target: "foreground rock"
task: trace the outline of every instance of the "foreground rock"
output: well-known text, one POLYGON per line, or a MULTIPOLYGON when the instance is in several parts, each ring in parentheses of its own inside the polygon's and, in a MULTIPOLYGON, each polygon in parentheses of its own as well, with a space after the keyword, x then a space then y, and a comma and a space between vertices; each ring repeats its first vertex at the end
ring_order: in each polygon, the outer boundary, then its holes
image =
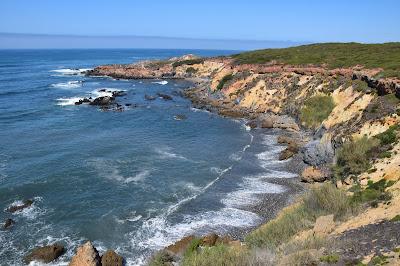
POLYGON ((123 258, 114 251, 112 250, 108 250, 102 255, 101 260, 101 265, 104 266, 122 266, 124 265, 124 261, 123 258))
POLYGON ((9 218, 7 219, 6 219, 4 224, 3 227, 4 229, 8 229, 15 224, 15 221, 10 218, 9 218))
POLYGON ((65 250, 63 246, 58 244, 54 244, 52 245, 34 248, 24 259, 25 263, 29 264, 32 261, 42 262, 45 263, 49 263, 55 260, 59 257, 64 254, 65 250))
POLYGON ((11 207, 7 208, 7 211, 12 213, 22 210, 31 206, 34 202, 33 200, 29 199, 28 200, 24 200, 22 204, 10 206, 11 207))
POLYGON ((90 105, 105 106, 107 106, 113 104, 115 99, 114 97, 107 96, 103 96, 101 97, 95 98, 91 103, 90 101, 90 105))
POLYGON ((294 143, 292 144, 290 144, 286 149, 281 152, 279 156, 279 160, 286 160, 292 157, 296 154, 298 153, 299 149, 298 145, 294 143))
POLYGON ((301 181, 309 183, 320 182, 322 182, 326 180, 330 177, 330 172, 326 169, 322 169, 312 166, 308 167, 306 167, 303 171, 301 175, 301 181))
POLYGON ((99 254, 95 247, 94 247, 90 241, 88 241, 83 245, 79 247, 78 248, 75 256, 74 256, 69 264, 69 266, 101 266, 101 262, 99 254))

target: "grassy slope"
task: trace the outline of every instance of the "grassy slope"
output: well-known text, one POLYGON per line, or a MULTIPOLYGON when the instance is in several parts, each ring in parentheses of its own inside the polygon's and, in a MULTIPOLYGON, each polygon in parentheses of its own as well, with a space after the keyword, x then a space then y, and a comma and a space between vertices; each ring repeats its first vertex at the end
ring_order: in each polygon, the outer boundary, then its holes
POLYGON ((310 64, 320 66, 325 65, 330 68, 345 67, 349 67, 357 65, 362 65, 368 68, 384 68, 382 74, 387 77, 400 77, 400 43, 371 44, 349 43, 326 43, 322 44, 313 44, 281 49, 269 49, 247 52, 239 54, 233 56, 239 64, 252 63, 256 64, 265 63, 272 61, 294 65, 306 65, 310 64))

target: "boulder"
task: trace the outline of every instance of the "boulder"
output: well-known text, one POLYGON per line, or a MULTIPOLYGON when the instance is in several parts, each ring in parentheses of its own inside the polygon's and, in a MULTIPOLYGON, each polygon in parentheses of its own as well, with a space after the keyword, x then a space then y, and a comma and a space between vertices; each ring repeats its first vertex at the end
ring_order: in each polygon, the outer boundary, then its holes
POLYGON ((273 119, 271 117, 267 117, 267 118, 262 119, 260 124, 261 128, 273 128, 273 119))
POLYGON ((330 177, 330 175, 329 171, 312 166, 309 166, 304 169, 301 175, 301 181, 304 182, 311 183, 318 182, 322 182, 326 180, 330 177))
POLYGON ((185 237, 171 245, 165 248, 165 250, 170 252, 176 255, 182 255, 185 251, 189 245, 195 238, 195 236, 191 235, 185 237))
POLYGON ((308 164, 312 166, 318 166, 332 163, 334 155, 334 150, 331 139, 331 135, 329 133, 325 133, 322 137, 314 140, 308 143, 303 147, 301 151, 303 155, 303 161, 308 164))
POLYGON ((279 156, 279 160, 286 160, 290 158, 295 155, 298 151, 299 149, 297 145, 298 144, 290 144, 286 149, 281 152, 279 156))
POLYGON ((34 201, 30 199, 26 200, 24 200, 22 204, 10 206, 8 209, 7 207, 7 211, 13 213, 29 207, 33 204, 34 201))
POLYGON ((85 99, 81 99, 77 102, 75 102, 75 105, 80 105, 84 103, 90 103, 90 100, 87 98, 83 98, 85 99))
POLYGON ((273 125, 274 128, 279 128, 288 130, 293 131, 300 131, 300 128, 292 117, 285 115, 281 115, 283 116, 276 116, 273 125))
POLYGON ((5 222, 3 226, 4 229, 8 229, 9 228, 14 224, 15 224, 15 221, 10 218, 9 218, 5 220, 5 222))
POLYGON ((316 221, 314 226, 313 231, 315 234, 326 235, 332 232, 335 227, 334 216, 333 214, 329 215, 323 216, 318 217, 316 221))
POLYGON ((100 266, 101 262, 99 254, 95 247, 94 247, 90 241, 88 241, 83 245, 79 247, 78 248, 75 256, 73 256, 69 264, 69 266, 100 266))
POLYGON ((63 254, 64 254, 65 250, 63 246, 58 244, 48 245, 50 246, 37 247, 35 248, 27 255, 24 258, 25 263, 29 264, 32 261, 42 262, 45 263, 49 263, 53 261, 59 257, 63 254))
POLYGON ((218 234, 212 233, 203 237, 201 244, 203 246, 210 246, 208 247, 214 246, 219 238, 218 234))
POLYGON ((162 98, 164 100, 173 100, 173 99, 170 95, 159 93, 157 93, 158 97, 162 98))
POLYGON ((128 94, 124 91, 112 91, 112 96, 115 97, 121 97, 126 95, 128 94))
POLYGON ((297 145, 299 144, 300 140, 296 138, 290 137, 291 136, 280 135, 279 137, 278 135, 277 142, 280 144, 297 145))
POLYGON ((101 96, 103 97, 98 97, 93 100, 90 104, 91 105, 106 106, 112 104, 115 99, 114 97, 106 96, 101 96))
POLYGON ((104 266, 123 266, 124 261, 122 257, 123 256, 118 255, 115 251, 111 250, 108 250, 102 255, 101 260, 101 265, 104 266))
POLYGON ((247 126, 252 129, 257 128, 258 124, 257 125, 257 121, 253 121, 255 120, 251 121, 250 121, 246 123, 246 127, 247 126))

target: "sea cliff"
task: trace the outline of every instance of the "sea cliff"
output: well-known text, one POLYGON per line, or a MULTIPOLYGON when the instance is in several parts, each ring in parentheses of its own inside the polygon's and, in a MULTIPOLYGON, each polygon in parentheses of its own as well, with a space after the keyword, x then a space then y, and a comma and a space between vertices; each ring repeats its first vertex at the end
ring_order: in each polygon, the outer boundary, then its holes
POLYGON ((226 57, 200 58, 192 55, 160 61, 148 61, 135 64, 99 66, 86 74, 93 76, 108 76, 120 79, 192 79, 195 85, 184 92, 197 108, 203 108, 224 116, 247 119, 249 128, 282 128, 288 132, 278 139, 289 146, 279 155, 282 160, 292 158, 303 163, 298 164, 299 181, 310 183, 310 192, 299 197, 295 203, 280 212, 277 217, 249 234, 243 242, 213 235, 202 237, 189 236, 155 255, 150 264, 155 265, 171 265, 176 262, 185 265, 207 265, 211 261, 216 265, 307 265, 326 264, 349 265, 399 263, 400 227, 399 221, 400 209, 400 152, 399 136, 400 108, 400 68, 399 64, 400 44, 365 45, 357 44, 322 44, 293 48, 258 51, 226 57))

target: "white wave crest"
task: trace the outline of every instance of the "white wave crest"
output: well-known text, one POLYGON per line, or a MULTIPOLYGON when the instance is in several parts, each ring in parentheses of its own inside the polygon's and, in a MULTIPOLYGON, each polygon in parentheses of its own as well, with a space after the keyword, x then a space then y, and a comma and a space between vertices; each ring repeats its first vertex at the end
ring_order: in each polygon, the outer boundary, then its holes
POLYGON ((72 97, 70 98, 58 98, 57 101, 58 101, 57 105, 62 106, 67 106, 76 105, 74 104, 80 100, 84 99, 84 97, 72 97))
POLYGON ((51 86, 55 88, 66 89, 71 89, 78 88, 82 86, 82 81, 67 81, 69 82, 53 84, 51 86))
POLYGON ((153 82, 152 83, 161 85, 165 85, 168 84, 168 81, 164 80, 163 81, 159 81, 153 82))
POLYGON ((61 69, 51 70, 51 72, 60 73, 58 74, 65 75, 78 75, 82 74, 87 71, 92 70, 91 68, 74 69, 66 68, 65 69, 61 69))
POLYGON ((186 161, 190 161, 190 160, 183 156, 172 152, 170 147, 164 147, 160 148, 156 148, 155 151, 159 156, 162 159, 178 159, 186 161))

